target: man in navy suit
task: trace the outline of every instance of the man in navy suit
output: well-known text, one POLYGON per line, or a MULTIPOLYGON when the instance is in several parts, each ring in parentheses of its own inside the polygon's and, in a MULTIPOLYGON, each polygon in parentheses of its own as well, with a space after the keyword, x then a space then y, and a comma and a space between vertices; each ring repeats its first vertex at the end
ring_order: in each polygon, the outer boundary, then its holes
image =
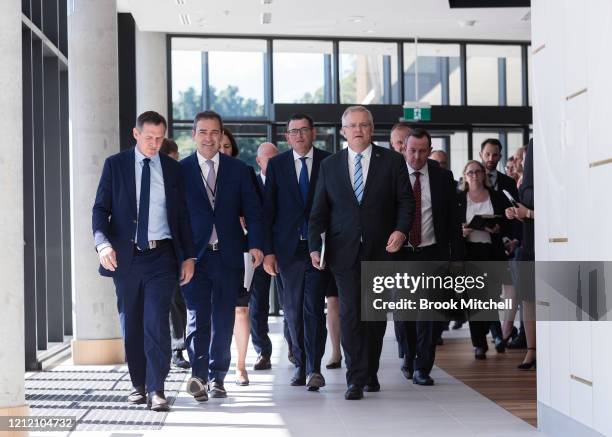
MULTIPOLYGON (((272 345, 269 335, 268 317, 269 315, 269 294, 271 277, 264 269, 262 264, 255 270, 250 291, 249 310, 249 317, 251 325, 251 332, 252 342, 258 356, 253 366, 253 370, 266 370, 271 368, 271 363, 272 345)), ((255 176, 256 187, 258 193, 258 197, 263 205, 263 195, 265 186, 267 166, 270 159, 279 154, 277 147, 273 143, 265 142, 258 147, 256 161, 260 169, 260 173, 255 176)), ((277 288, 282 285, 279 279, 275 284, 277 288)))
POLYGON ((100 275, 112 277, 116 287, 117 301, 129 372, 134 391, 128 396, 129 403, 140 404, 147 402, 152 411, 167 411, 169 407, 164 395, 164 382, 169 370, 170 352, 169 308, 177 278, 185 285, 193 277, 195 252, 185 202, 184 188, 179 164, 172 159, 159 153, 166 130, 166 121, 159 113, 149 111, 140 115, 132 132, 137 146, 107 158, 104 165, 92 213, 92 226, 100 262, 100 275))
POLYGON ((187 384, 187 390, 199 403, 208 400, 209 392, 211 397, 227 397, 224 380, 230 365, 231 356, 230 349, 234 323, 235 309, 239 291, 243 286, 244 263, 243 252, 248 250, 252 258, 253 266, 257 267, 263 261, 262 244, 262 210, 248 166, 241 161, 219 153, 223 129, 222 117, 212 111, 203 111, 195 116, 192 133, 197 149, 195 153, 181 161, 184 177, 187 202, 197 257, 193 281, 182 288, 188 311, 188 321, 186 341, 192 369, 192 375, 187 384), (245 218, 247 231, 246 237, 240 222, 241 215, 245 218))
POLYGON ((310 259, 308 247, 308 222, 321 161, 331 154, 312 146, 316 133, 312 118, 304 114, 296 114, 290 118, 285 136, 292 149, 270 160, 268 165, 264 199, 266 230, 266 241, 264 267, 271 276, 280 273, 283 284, 283 309, 289 329, 296 369, 291 382, 292 386, 307 386, 308 390, 315 391, 326 384, 320 368, 325 346, 326 332, 324 310, 325 292, 330 279, 328 273, 314 268, 310 259))

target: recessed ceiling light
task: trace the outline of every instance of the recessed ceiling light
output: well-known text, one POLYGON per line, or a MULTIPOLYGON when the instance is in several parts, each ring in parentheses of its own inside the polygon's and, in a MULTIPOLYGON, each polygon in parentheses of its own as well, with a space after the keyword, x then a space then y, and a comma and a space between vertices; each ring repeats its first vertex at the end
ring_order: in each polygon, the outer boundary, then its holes
POLYGON ((175 0, 175 3, 179 6, 184 6, 186 4, 186 0, 175 0))
POLYGON ((361 23, 365 17, 356 15, 357 16, 351 16, 347 19, 351 22, 356 23, 361 23))
POLYGON ((371 29, 369 29, 364 31, 366 32, 364 33, 371 34, 375 33, 375 30, 371 29))
POLYGON ((181 23, 184 25, 189 25, 191 24, 191 20, 189 14, 185 13, 181 13, 183 14, 179 14, 179 18, 181 23))
POLYGON ((265 12, 263 13, 262 13, 260 18, 261 20, 261 24, 270 24, 272 19, 272 14, 269 12, 265 12))
POLYGON ((476 23, 478 21, 474 20, 462 20, 464 21, 459 21, 459 26, 462 27, 473 27, 476 23))
POLYGON ((261 0, 261 4, 264 5, 268 5, 272 4, 273 0, 261 0))

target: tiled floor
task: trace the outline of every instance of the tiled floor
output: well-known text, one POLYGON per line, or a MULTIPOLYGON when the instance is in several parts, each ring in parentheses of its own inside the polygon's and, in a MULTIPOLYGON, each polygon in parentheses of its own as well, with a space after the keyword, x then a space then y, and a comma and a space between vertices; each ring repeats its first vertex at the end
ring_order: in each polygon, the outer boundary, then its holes
MULTIPOLYGON (((304 437, 415 436, 451 436, 456 437, 487 436, 543 436, 534 428, 436 367, 431 374, 437 384, 432 387, 420 387, 406 381, 399 371, 400 362, 397 358, 397 350, 391 323, 387 332, 379 376, 382 388, 380 393, 367 394, 362 401, 344 401, 343 396, 345 388, 344 370, 326 370, 324 374, 328 385, 318 393, 308 392, 302 387, 291 387, 287 384, 293 371, 286 358, 286 349, 280 331, 280 319, 270 319, 274 347, 273 370, 248 373, 252 384, 246 388, 232 385, 233 366, 226 381, 229 397, 225 399, 212 399, 203 404, 196 404, 190 396, 181 390, 162 428, 156 431, 128 430, 101 432, 75 432, 71 434, 90 437, 95 435, 114 436, 182 436, 197 435, 209 437, 228 436, 304 437)), ((252 365, 256 354, 250 348, 247 366, 252 365)))

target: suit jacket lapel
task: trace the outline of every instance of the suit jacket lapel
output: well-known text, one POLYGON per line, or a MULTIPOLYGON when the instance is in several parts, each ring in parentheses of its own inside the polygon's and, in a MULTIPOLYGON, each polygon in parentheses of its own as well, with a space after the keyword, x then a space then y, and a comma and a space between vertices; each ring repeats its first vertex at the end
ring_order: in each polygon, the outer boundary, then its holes
POLYGON ((376 177, 378 170, 379 165, 380 167, 380 154, 374 145, 372 145, 372 149, 370 158, 370 162, 362 200, 363 204, 368 194, 369 188, 376 183, 371 181, 376 177))
POLYGON ((311 205, 314 195, 314 193, 319 171, 319 166, 322 159, 321 155, 317 149, 313 147, 313 160, 309 186, 309 191, 307 199, 307 203, 311 205))
POLYGON ((350 178, 348 160, 348 147, 339 152, 337 152, 341 154, 340 158, 341 168, 341 173, 340 177, 342 181, 342 185, 344 185, 346 190, 353 200, 356 206, 360 206, 357 201, 350 178))
POLYGON ((197 187, 203 198, 204 202, 208 208, 212 210, 205 185, 204 186, 203 174, 200 167, 199 162, 197 155, 197 152, 193 152, 195 153, 191 156, 192 161, 191 164, 193 171, 194 176, 195 174, 195 183, 197 187))
POLYGON ((123 161, 123 169, 122 174, 124 178, 124 182, 127 189, 128 194, 134 218, 137 217, 136 189, 135 168, 135 152, 133 148, 132 153, 127 153, 123 161))
POLYGON ((289 180, 288 184, 291 190, 298 201, 303 205, 304 203, 303 199, 302 199, 297 178, 295 168, 295 163, 293 157, 293 151, 287 154, 287 159, 284 168, 287 173, 286 176, 289 180))

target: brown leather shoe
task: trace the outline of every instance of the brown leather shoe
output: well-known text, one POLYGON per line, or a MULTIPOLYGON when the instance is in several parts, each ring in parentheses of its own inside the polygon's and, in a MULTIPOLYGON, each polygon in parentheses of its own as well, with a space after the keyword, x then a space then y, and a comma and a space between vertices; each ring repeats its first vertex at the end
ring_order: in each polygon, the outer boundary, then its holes
POLYGON ((139 404, 143 404, 147 402, 147 399, 144 387, 135 387, 133 391, 128 395, 127 399, 130 404, 139 405, 139 404))
POLYGON ((260 355, 253 366, 253 370, 264 370, 271 369, 271 364, 270 357, 266 356, 260 355))
POLYGON ((148 402, 148 406, 150 410, 158 412, 165 412, 171 410, 163 392, 157 391, 158 392, 153 392, 149 394, 148 402))

